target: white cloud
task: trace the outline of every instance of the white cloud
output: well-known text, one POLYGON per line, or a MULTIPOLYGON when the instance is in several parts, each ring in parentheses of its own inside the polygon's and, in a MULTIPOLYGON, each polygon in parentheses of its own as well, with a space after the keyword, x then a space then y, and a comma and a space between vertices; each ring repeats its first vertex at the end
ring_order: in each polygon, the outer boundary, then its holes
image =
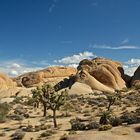
POLYGON ((76 64, 78 64, 81 60, 86 59, 90 59, 98 56, 96 56, 96 55, 91 52, 85 51, 85 52, 77 54, 70 56, 65 57, 59 60, 55 60, 54 62, 60 64, 62 64, 72 66, 76 66, 76 64))
POLYGON ((18 65, 20 64, 14 63, 12 64, 13 68, 20 68, 22 66, 18 65))
POLYGON ((8 73, 10 74, 8 75, 15 76, 19 75, 18 71, 14 70, 12 70, 8 73))
POLYGON ((139 65, 140 67, 140 59, 137 59, 133 58, 131 59, 126 62, 124 62, 124 67, 125 73, 131 76, 133 76, 133 75, 135 71, 138 67, 139 65))
POLYGON ((129 49, 140 49, 140 47, 133 45, 121 45, 116 47, 105 45, 96 45, 96 44, 92 46, 89 46, 93 48, 103 49, 107 49, 116 50, 129 49))
POLYGON ((32 66, 32 64, 27 64, 27 62, 24 62, 20 60, 8 60, 6 61, 0 61, 0 72, 3 73, 4 73, 12 77, 14 77, 20 75, 24 73, 38 70, 43 69, 43 67, 36 66, 32 66))
POLYGON ((140 59, 137 59, 133 58, 129 60, 126 62, 126 63, 130 65, 137 65, 135 66, 140 65, 140 59))
POLYGON ((78 64, 69 64, 68 67, 72 67, 77 68, 78 66, 78 64))

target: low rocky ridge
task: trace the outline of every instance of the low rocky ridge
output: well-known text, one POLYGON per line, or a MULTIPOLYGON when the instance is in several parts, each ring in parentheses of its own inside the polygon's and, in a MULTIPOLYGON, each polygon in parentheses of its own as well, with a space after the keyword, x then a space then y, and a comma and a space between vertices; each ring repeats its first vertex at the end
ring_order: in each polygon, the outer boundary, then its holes
POLYGON ((75 68, 67 67, 49 67, 49 68, 34 72, 27 73, 20 76, 14 79, 14 81, 16 81, 18 86, 31 87, 35 86, 39 84, 48 83, 55 84, 61 81, 65 78, 67 78, 71 75, 75 75, 77 70, 75 68))
POLYGON ((121 90, 124 88, 134 86, 140 83, 140 65, 137 69, 134 74, 134 76, 130 77, 131 76, 125 74, 123 68, 122 64, 120 62, 114 61, 110 59, 102 58, 96 57, 98 58, 96 58, 92 60, 88 60, 86 59, 81 61, 77 69, 69 67, 58 67, 60 66, 54 67, 49 67, 49 68, 34 72, 30 72, 19 76, 15 78, 11 79, 7 76, 3 74, 0 74, 0 91, 10 89, 8 88, 17 87, 23 87, 27 88, 34 87, 38 85, 41 85, 45 83, 55 85, 56 89, 57 90, 58 90, 69 87, 70 88, 76 83, 74 82, 79 82, 83 83, 87 85, 93 90, 105 91, 109 92, 113 92, 116 90, 121 90))

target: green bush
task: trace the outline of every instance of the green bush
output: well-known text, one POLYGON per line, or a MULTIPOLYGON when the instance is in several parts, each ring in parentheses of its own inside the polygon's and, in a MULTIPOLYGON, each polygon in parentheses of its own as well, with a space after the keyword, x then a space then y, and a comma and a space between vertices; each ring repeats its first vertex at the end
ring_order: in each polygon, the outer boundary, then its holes
POLYGON ((7 103, 0 103, 0 122, 2 122, 0 123, 5 122, 6 118, 7 113, 8 114, 10 107, 7 103))
POLYGON ((21 97, 15 96, 15 99, 12 101, 17 104, 22 102, 23 101, 23 97, 21 97))

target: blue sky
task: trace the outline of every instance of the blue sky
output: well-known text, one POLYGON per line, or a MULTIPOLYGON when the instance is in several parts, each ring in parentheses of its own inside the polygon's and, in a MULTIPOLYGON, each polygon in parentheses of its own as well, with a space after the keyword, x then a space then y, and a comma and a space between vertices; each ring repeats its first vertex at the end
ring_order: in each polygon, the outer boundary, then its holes
POLYGON ((71 60, 73 63, 72 64, 78 63, 78 60, 85 58, 91 58, 95 56, 98 56, 110 58, 124 62, 128 62, 136 60, 139 66, 140 42, 140 0, 0 0, 0 60, 1 64, 0 67, 4 67, 0 69, 0 70, 10 74, 11 70, 15 71, 14 75, 20 74, 24 71, 29 71, 33 69, 38 69, 52 65, 61 64, 59 65, 68 64, 71 60), (65 63, 65 58, 68 61, 65 63), (20 69, 17 72, 17 68, 20 69))

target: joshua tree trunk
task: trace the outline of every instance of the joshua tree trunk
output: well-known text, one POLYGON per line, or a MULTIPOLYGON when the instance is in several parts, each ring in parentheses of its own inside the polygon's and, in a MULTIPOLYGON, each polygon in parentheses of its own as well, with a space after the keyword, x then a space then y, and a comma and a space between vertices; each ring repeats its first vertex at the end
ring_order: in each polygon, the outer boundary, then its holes
POLYGON ((107 108, 108 111, 110 111, 111 104, 110 102, 107 108))
POLYGON ((54 127, 56 128, 57 127, 56 116, 56 110, 53 110, 53 117, 54 127))
POLYGON ((46 110, 47 108, 45 103, 43 103, 44 111, 43 117, 44 116, 45 118, 46 114, 46 110))

